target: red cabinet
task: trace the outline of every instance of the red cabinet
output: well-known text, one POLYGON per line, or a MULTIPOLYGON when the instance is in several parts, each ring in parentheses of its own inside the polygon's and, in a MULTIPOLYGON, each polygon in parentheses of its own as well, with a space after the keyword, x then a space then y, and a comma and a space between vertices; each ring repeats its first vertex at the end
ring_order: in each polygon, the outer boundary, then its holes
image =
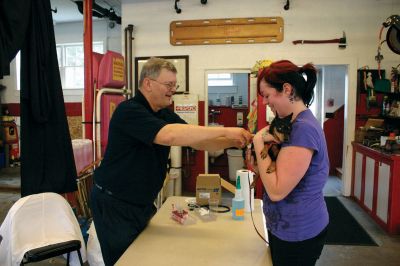
POLYGON ((367 147, 358 143, 353 143, 353 158, 352 181, 352 190, 351 195, 368 214, 381 226, 390 234, 400 234, 400 156, 387 154, 367 147))

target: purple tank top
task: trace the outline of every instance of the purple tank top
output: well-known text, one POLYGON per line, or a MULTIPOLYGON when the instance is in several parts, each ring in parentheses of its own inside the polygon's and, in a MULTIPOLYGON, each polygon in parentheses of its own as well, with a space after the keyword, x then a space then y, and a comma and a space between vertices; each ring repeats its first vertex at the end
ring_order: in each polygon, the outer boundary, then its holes
POLYGON ((297 146, 309 148, 314 151, 310 165, 304 176, 293 190, 283 200, 273 203, 265 192, 263 197, 264 211, 268 230, 273 234, 279 238, 286 241, 300 241, 312 238, 319 234, 327 225, 329 221, 329 217, 323 195, 323 188, 327 180, 329 172, 329 162, 325 137, 321 127, 311 111, 308 109, 298 114, 293 123, 289 141, 282 144, 282 147, 293 146, 297 146))

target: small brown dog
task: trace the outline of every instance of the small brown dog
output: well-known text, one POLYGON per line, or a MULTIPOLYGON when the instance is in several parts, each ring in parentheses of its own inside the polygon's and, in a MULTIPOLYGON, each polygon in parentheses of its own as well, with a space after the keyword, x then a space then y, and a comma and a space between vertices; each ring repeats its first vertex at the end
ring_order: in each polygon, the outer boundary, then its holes
MULTIPOLYGON (((271 164, 266 171, 267 174, 274 172, 276 169, 276 160, 278 155, 281 148, 281 142, 287 142, 289 139, 292 127, 292 123, 291 122, 293 114, 291 114, 283 118, 279 118, 278 113, 271 123, 268 132, 270 134, 277 140, 277 142, 273 141, 264 143, 264 147, 260 154, 261 158, 264 159, 269 155, 271 159, 271 164)), ((251 147, 252 148, 248 148, 249 152, 249 156, 254 156, 255 158, 253 143, 251 147)), ((254 188, 256 181, 256 177, 251 184, 251 188, 254 188)), ((256 169, 248 169, 254 171, 256 169)))
POLYGON ((289 139, 292 127, 292 123, 291 122, 293 113, 283 118, 279 118, 278 113, 271 123, 268 132, 279 142, 271 142, 265 143, 264 149, 260 153, 261 158, 264 159, 269 155, 271 157, 272 163, 268 168, 266 172, 271 173, 276 170, 276 160, 278 155, 281 148, 281 142, 287 142, 289 139))

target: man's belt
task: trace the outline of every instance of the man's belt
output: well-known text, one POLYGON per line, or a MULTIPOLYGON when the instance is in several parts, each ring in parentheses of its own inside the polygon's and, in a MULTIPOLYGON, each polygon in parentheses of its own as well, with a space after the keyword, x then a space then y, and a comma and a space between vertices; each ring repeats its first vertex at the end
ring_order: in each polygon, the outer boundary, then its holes
POLYGON ((110 191, 104 188, 98 184, 96 183, 93 184, 100 190, 100 191, 105 193, 111 196, 113 196, 113 193, 110 191))

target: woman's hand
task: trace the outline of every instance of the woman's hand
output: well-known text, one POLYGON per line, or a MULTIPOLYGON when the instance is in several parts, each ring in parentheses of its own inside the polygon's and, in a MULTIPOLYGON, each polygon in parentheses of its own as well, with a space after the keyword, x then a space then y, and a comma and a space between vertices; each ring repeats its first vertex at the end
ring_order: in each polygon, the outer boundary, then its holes
POLYGON ((272 143, 279 143, 278 139, 273 138, 275 137, 269 133, 269 126, 267 126, 257 132, 253 139, 253 142, 256 154, 260 154, 261 152, 265 155, 262 157, 265 157, 272 143))

